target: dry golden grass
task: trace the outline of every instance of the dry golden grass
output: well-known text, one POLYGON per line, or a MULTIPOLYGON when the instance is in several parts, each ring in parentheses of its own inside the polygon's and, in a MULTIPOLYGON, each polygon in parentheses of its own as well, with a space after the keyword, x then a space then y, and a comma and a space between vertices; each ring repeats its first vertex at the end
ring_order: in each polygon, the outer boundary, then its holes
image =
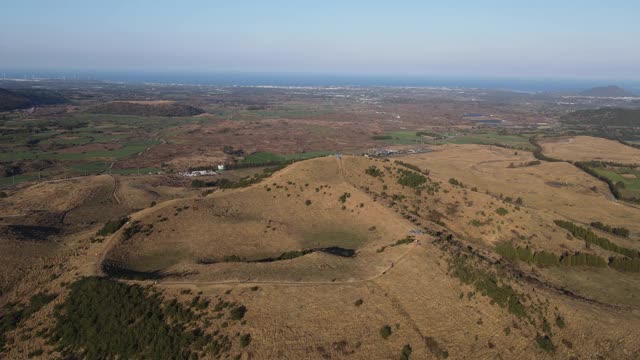
POLYGON ((113 181, 109 176, 103 175, 104 176, 86 177, 65 180, 57 180, 27 185, 10 197, 0 202, 0 210, 3 214, 20 213, 27 213, 37 210, 53 212, 59 212, 68 210, 76 207, 84 203, 98 189, 102 187, 109 187, 113 185, 113 181))
MULTIPOLYGON (((169 271, 197 271, 197 280, 261 279, 265 281, 276 280, 296 280, 331 281, 335 279, 367 278, 389 264, 388 260, 373 265, 370 260, 376 257, 376 250, 408 235, 408 231, 415 227, 394 213, 374 202, 365 194, 345 181, 340 172, 335 158, 324 158, 308 162, 297 163, 276 174, 259 185, 244 189, 219 191, 204 199, 183 200, 164 203, 137 215, 133 219, 145 224, 153 224, 153 235, 138 234, 131 240, 116 246, 109 257, 127 263, 135 270, 148 271, 163 269, 169 271), (279 256, 284 252, 328 247, 333 246, 360 250, 355 261, 324 254, 313 254, 287 261, 261 264, 227 264, 199 265, 198 260, 223 261, 226 256, 238 256, 249 261, 279 256), (338 198, 346 192, 352 196, 343 204, 338 198)), ((401 253, 389 250, 385 255, 396 257, 401 253)))
POLYGON ((405 161, 430 169, 434 177, 446 182, 450 178, 456 178, 471 187, 477 187, 479 193, 488 192, 495 197, 501 194, 505 197, 522 198, 524 203, 524 209, 531 209, 532 216, 538 217, 552 218, 564 218, 580 223, 589 223, 597 220, 607 224, 628 227, 634 234, 636 239, 640 231, 640 209, 616 201, 605 184, 601 182, 568 163, 543 163, 537 166, 509 168, 511 163, 518 164, 529 161, 535 160, 529 152, 520 152, 516 156, 513 150, 495 147, 476 145, 447 145, 438 148, 432 153, 408 156, 405 161))
MULTIPOLYGON (((179 292, 186 288, 210 300, 219 297, 248 306, 244 331, 252 334, 252 343, 241 351, 243 359, 385 359, 399 358, 403 345, 412 345, 412 359, 439 358, 432 350, 435 343, 453 359, 520 358, 636 358, 640 350, 638 282, 634 275, 619 275, 612 270, 538 269, 521 264, 521 270, 551 284, 558 284, 579 294, 611 305, 591 303, 518 279, 504 278, 517 290, 531 297, 530 303, 545 308, 547 318, 552 324, 556 354, 545 353, 534 343, 542 325, 520 320, 450 274, 447 263, 452 250, 443 251, 428 235, 417 236, 420 242, 376 251, 406 236, 410 229, 443 229, 428 220, 435 212, 443 215, 440 221, 466 245, 486 252, 498 241, 511 240, 523 246, 554 251, 587 251, 606 256, 611 254, 597 249, 584 249, 584 242, 567 239, 566 233, 552 224, 554 219, 565 218, 580 222, 599 221, 632 229, 631 239, 614 241, 637 249, 638 209, 612 201, 606 186, 567 163, 546 163, 531 167, 508 167, 534 160, 530 153, 480 145, 449 145, 436 148, 436 152, 400 158, 429 171, 440 191, 430 194, 397 184, 399 168, 395 162, 346 156, 339 162, 332 156, 296 163, 253 186, 241 189, 218 191, 204 198, 192 190, 173 187, 147 177, 121 177, 117 193, 125 208, 143 207, 153 198, 160 203, 132 214, 132 220, 154 225, 149 236, 140 233, 123 242, 120 231, 103 243, 87 243, 94 230, 77 234, 66 241, 73 251, 61 268, 62 276, 54 281, 32 281, 20 287, 23 298, 36 283, 58 293, 62 282, 93 273, 102 252, 139 270, 191 271, 190 276, 138 282, 158 288, 169 297, 188 298, 179 292), (240 263, 196 264, 197 260, 235 255, 253 259, 278 255, 285 251, 333 245, 358 249, 356 258, 342 258, 317 252, 291 260, 268 263, 240 263), (525 201, 519 208, 500 199, 500 194, 525 201), (378 167, 384 175, 379 178, 364 174, 369 165, 378 167), (393 333, 386 341, 378 334, 381 327, 390 324, 393 333), (553 324, 556 314, 564 316, 567 326, 561 329, 553 324), (465 188, 449 185, 452 176, 465 183, 465 188), (352 196, 343 204, 338 197, 347 191, 352 196), (494 212, 501 206, 509 211, 503 217, 494 212), (471 225, 472 220, 483 222, 481 226, 471 225)), ((19 358, 41 343, 17 340, 8 357, 19 358)), ((20 328, 50 321, 52 304, 20 328)))
POLYGON ((618 142, 606 139, 586 136, 546 138, 541 142, 544 154, 552 158, 574 161, 588 161, 592 160, 601 161, 609 161, 619 163, 636 164, 640 164, 640 150, 622 144, 618 142))

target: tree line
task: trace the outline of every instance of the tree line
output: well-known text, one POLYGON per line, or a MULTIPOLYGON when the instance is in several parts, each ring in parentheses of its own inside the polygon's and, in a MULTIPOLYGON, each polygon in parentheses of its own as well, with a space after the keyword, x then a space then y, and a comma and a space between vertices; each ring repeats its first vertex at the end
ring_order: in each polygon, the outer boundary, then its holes
POLYGON ((545 161, 550 162, 562 162, 563 160, 552 158, 547 156, 543 154, 543 150, 541 145, 539 144, 537 140, 537 136, 533 136, 529 138, 529 142, 535 147, 533 154, 536 159, 545 161))
POLYGON ((554 223, 558 226, 570 232, 575 237, 583 240, 587 242, 598 246, 605 250, 615 252, 631 258, 639 258, 640 254, 638 251, 626 248, 613 243, 606 238, 599 236, 589 229, 581 227, 569 221, 555 220, 554 223))
POLYGON ((527 247, 516 247, 509 243, 498 243, 495 248, 496 252, 502 256, 511 260, 518 260, 542 267, 557 266, 580 266, 603 267, 607 266, 606 260, 599 256, 593 254, 576 252, 572 254, 566 253, 559 256, 553 253, 544 250, 535 252, 527 247))
POLYGON ((614 227, 607 225, 604 224, 600 222, 592 222, 590 225, 593 227, 606 232, 611 233, 615 235, 628 238, 630 233, 629 229, 622 227, 614 227))

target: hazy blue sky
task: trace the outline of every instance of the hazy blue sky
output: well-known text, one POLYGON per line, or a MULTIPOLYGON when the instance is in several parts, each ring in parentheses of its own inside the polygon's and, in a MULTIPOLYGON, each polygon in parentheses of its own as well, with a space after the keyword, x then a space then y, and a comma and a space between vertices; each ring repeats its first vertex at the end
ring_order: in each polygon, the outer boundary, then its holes
POLYGON ((148 70, 153 71, 227 71, 416 74, 531 77, 544 76, 640 79, 640 1, 541 0, 479 1, 464 0, 436 1, 336 1, 330 0, 266 1, 231 0, 219 1, 120 0, 82 1, 60 0, 2 0, 0 7, 0 68, 148 70))

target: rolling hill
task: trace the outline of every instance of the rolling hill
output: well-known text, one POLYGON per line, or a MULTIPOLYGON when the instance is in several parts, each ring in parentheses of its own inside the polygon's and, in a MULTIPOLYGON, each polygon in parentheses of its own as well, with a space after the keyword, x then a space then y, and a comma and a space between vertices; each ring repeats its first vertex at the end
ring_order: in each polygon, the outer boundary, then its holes
POLYGON ((37 105, 48 105, 66 103, 68 100, 60 94, 54 91, 43 89, 16 89, 14 90, 0 89, 0 111, 8 111, 26 108, 37 105))
POLYGON ((636 95, 622 88, 612 85, 607 86, 595 87, 578 93, 583 96, 600 97, 631 97, 636 95))
POLYGON ((32 103, 30 99, 26 97, 5 89, 0 89, 0 111, 8 111, 31 107, 32 103))
POLYGON ((561 117, 561 122, 569 124, 607 126, 615 126, 640 127, 640 109, 608 108, 599 108, 601 109, 580 110, 567 114, 561 117))
MULTIPOLYGON (((73 197, 59 190, 73 183, 43 184, 16 190, 2 203, 9 220, 13 208, 33 209, 40 198, 48 203, 52 212, 89 203, 66 218, 87 227, 61 246, 69 255, 61 256, 56 265, 33 266, 44 274, 54 271, 56 276, 22 285, 15 291, 32 296, 35 284, 48 293, 14 306, 11 319, 28 313, 52 293, 58 297, 41 306, 43 310, 4 331, 9 359, 40 350, 52 356, 109 350, 139 358, 145 349, 168 354, 176 351, 155 341, 157 333, 192 357, 254 359, 404 358, 517 358, 525 354, 534 359, 600 357, 632 360, 640 349, 635 331, 640 325, 637 274, 609 264, 609 258, 637 261, 638 209, 612 201, 605 185, 567 162, 537 162, 530 152, 483 145, 442 145, 430 152, 383 160, 352 156, 314 158, 270 171, 233 186, 186 195, 143 206, 150 198, 141 195, 136 208, 101 235, 100 209, 116 205, 110 176, 104 175, 90 179, 103 202, 81 200, 91 198, 85 182, 77 182, 73 197), (581 228, 594 221, 630 228, 629 238, 581 228), (96 328, 122 329, 97 333, 96 328)), ((118 191, 118 198, 131 197, 131 191, 118 191)))

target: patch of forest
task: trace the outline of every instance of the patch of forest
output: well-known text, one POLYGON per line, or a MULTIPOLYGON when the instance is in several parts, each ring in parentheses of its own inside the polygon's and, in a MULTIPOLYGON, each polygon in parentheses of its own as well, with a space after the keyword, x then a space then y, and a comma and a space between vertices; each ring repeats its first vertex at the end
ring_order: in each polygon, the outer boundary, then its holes
POLYGON ((119 101, 115 101, 94 106, 88 109, 87 112, 97 114, 125 115, 144 116, 178 117, 182 117, 198 115, 204 113, 204 110, 185 104, 173 103, 147 104, 119 101))
POLYGON ((565 115, 561 117, 561 121, 567 124, 586 125, 609 126, 640 127, 640 110, 636 109, 610 108, 602 108, 598 109, 580 110, 565 115))

